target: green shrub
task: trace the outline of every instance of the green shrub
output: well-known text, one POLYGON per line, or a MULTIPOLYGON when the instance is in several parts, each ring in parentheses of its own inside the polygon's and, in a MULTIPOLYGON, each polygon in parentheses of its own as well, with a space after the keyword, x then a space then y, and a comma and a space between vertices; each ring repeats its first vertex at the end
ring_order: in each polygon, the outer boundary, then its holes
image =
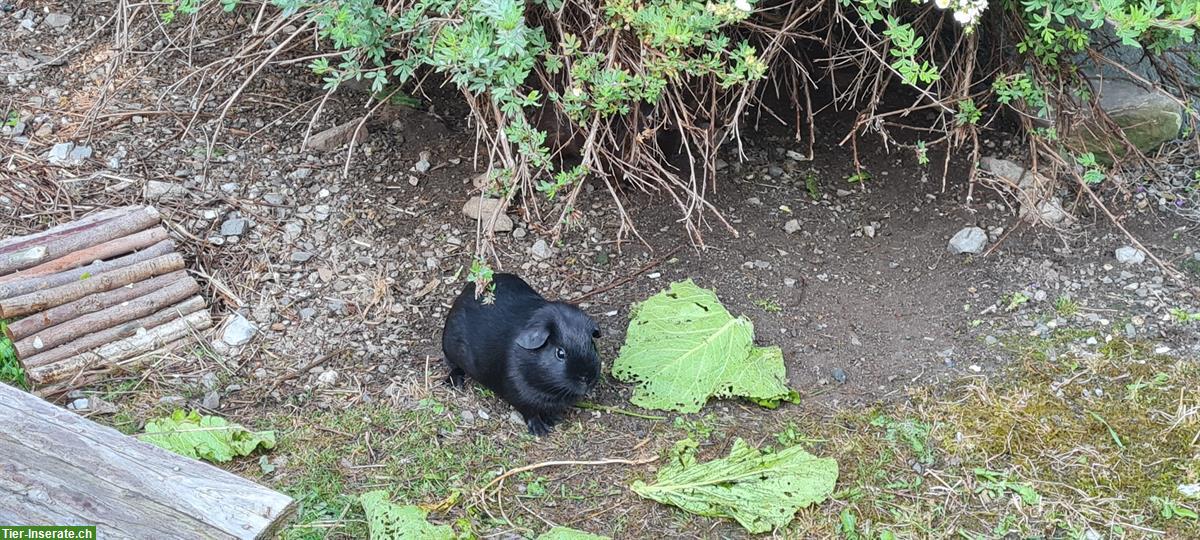
MULTIPOLYGON (((1197 0, 803 0, 780 1, 748 0, 403 0, 384 4, 371 0, 270 0, 281 17, 290 18, 303 32, 315 28, 324 50, 309 66, 331 91, 348 80, 365 81, 375 96, 392 96, 418 85, 430 75, 439 75, 463 93, 494 167, 492 192, 508 197, 538 192, 561 208, 559 225, 568 224, 585 177, 611 182, 625 176, 641 188, 670 191, 692 230, 710 205, 702 197, 712 183, 717 149, 739 137, 739 119, 767 90, 797 97, 826 63, 853 68, 851 83, 837 87, 836 102, 861 109, 854 131, 876 130, 893 145, 911 149, 919 166, 928 163, 928 146, 978 144, 977 131, 1008 105, 1045 118, 1069 100, 1092 97, 1075 64, 1084 53, 1099 54, 1092 32, 1107 24, 1124 45, 1160 54, 1192 44, 1200 13, 1197 0), (946 135, 933 140, 902 142, 889 133, 900 117, 883 96, 898 84, 917 90, 915 106, 937 113, 932 126, 946 135), (693 166, 682 174, 669 167, 658 134, 677 132, 693 166)), ((201 0, 169 0, 163 20, 201 12, 201 0)), ((1035 126, 1019 115, 1030 136, 1054 146, 1062 144, 1054 127, 1035 126)), ((1090 183, 1104 180, 1104 174, 1081 155, 1090 183)), ((222 0, 214 13, 236 9, 236 0, 222 0)))

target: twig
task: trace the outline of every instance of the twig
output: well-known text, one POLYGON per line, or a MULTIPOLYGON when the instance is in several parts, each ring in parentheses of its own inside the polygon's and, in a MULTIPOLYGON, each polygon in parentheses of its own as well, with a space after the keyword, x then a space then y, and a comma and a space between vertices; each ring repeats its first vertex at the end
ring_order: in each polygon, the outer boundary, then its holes
POLYGON ((613 407, 606 406, 588 402, 581 402, 574 405, 578 408, 588 410, 595 410, 604 412, 620 414, 632 417, 659 421, 666 420, 666 417, 649 415, 642 414, 613 407))
POLYGON ((608 291, 628 283, 647 271, 661 264, 682 249, 683 245, 678 245, 663 256, 648 263, 633 274, 602 287, 580 295, 568 301, 570 303, 576 304, 588 298, 608 291))
POLYGON ((556 466, 593 466, 617 464, 628 465, 643 465, 657 460, 660 457, 656 455, 651 457, 636 460, 616 459, 607 459, 591 461, 549 461, 525 466, 507 471, 491 481, 479 490, 478 494, 482 496, 488 492, 493 486, 513 476, 521 473, 544 468, 556 466))
POLYGON ((347 348, 340 348, 317 358, 295 371, 277 377, 274 383, 274 387, 286 381, 294 379, 314 368, 345 352, 347 348))

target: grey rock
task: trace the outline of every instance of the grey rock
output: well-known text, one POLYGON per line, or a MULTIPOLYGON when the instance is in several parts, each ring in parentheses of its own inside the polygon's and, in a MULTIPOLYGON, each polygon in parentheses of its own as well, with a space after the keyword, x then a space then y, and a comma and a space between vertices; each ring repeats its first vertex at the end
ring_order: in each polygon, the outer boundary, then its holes
POLYGON ((523 228, 516 228, 512 234, 514 238, 519 239, 523 238, 527 235, 527 231, 523 228))
POLYGON ((785 278, 783 281, 785 287, 793 287, 797 284, 797 280, 793 278, 785 278))
POLYGON ((305 307, 307 308, 303 308, 299 311, 299 315, 301 319, 306 321, 311 319, 312 317, 316 315, 316 309, 309 307, 305 307))
POLYGON ((772 165, 768 169, 768 174, 773 177, 780 177, 784 175, 785 171, 780 167, 772 165))
POLYGON ((267 193, 262 196, 263 200, 268 204, 276 206, 280 206, 285 204, 285 198, 283 195, 275 193, 267 193))
POLYGON ((87 146, 78 146, 70 142, 55 144, 46 156, 50 163, 60 165, 78 165, 83 161, 91 157, 93 152, 91 147, 87 146))
POLYGON ((1024 167, 1012 161, 994 157, 989 156, 981 158, 980 163, 981 168, 995 175, 1007 179, 1015 184, 1020 184, 1022 180, 1028 172, 1024 167))
POLYGON ((87 411, 90 407, 90 403, 88 398, 78 398, 70 402, 67 406, 68 410, 77 411, 87 411))
POLYGON ((249 225, 248 220, 241 218, 230 218, 223 222, 220 228, 220 234, 223 236, 239 236, 245 233, 249 225))
POLYGON ((422 174, 426 173, 430 170, 431 166, 430 162, 428 161, 429 157, 429 152, 421 152, 419 159, 414 165, 414 169, 417 173, 422 174))
POLYGON ((318 375, 317 380, 318 385, 323 386, 331 386, 336 384, 340 374, 335 370, 326 370, 318 375))
MULTIPOLYGON (((490 219, 501 207, 502 200, 477 196, 473 197, 464 204, 462 211, 464 215, 473 220, 478 220, 483 219, 485 226, 490 219)), ((505 232, 514 230, 514 223, 507 215, 502 212, 496 218, 494 229, 497 232, 505 232)))
POLYGON ((302 263, 306 262, 312 258, 313 254, 309 252, 303 251, 296 251, 291 253, 290 258, 292 262, 297 263, 302 263))
POLYGON ((785 232, 792 234, 799 232, 802 228, 800 223, 797 219, 793 219, 786 222, 784 226, 785 232))
POLYGON ((367 129, 365 124, 359 129, 355 129, 360 123, 360 119, 356 119, 323 131, 310 137, 304 149, 326 152, 335 150, 349 143, 353 140, 355 144, 361 143, 367 137, 367 129))
POLYGON ((1144 252, 1132 246, 1126 246, 1115 250, 1115 256, 1118 262, 1129 265, 1135 265, 1143 263, 1146 257, 1144 252))
POLYGON ((201 406, 206 409, 215 410, 220 408, 220 395, 214 390, 206 393, 202 399, 201 406))
POLYGON ((538 239, 531 248, 530 252, 536 260, 547 260, 553 256, 553 250, 544 239, 538 239))
POLYGON ((960 230, 950 240, 947 247, 948 251, 954 254, 962 254, 964 253, 977 254, 982 252, 988 241, 986 232, 982 228, 976 227, 968 227, 960 230))
POLYGON ((163 396, 158 400, 158 404, 170 407, 174 407, 178 408, 186 405, 186 399, 180 396, 163 396))
MULTIPOLYGON (((1100 94, 1100 106, 1120 129, 1133 145, 1143 152, 1149 152, 1178 137, 1183 124, 1183 110, 1181 105, 1170 97, 1152 89, 1147 89, 1132 81, 1120 79, 1107 79, 1102 82, 1098 80, 1091 81, 1100 94)), ((1117 134, 1093 118, 1081 118, 1071 132, 1076 134, 1068 140, 1068 145, 1095 153, 1099 161, 1110 164, 1113 157, 1108 152, 1109 148, 1114 148, 1119 158, 1125 152, 1123 143, 1117 134)))
POLYGON ((988 345, 995 345, 998 343, 998 339, 995 336, 989 335, 985 337, 985 343, 988 345))
POLYGON ((217 377, 215 373, 210 371, 205 373, 201 378, 200 383, 202 387, 206 390, 214 390, 219 382, 217 377))
POLYGON ((1125 330, 1126 337, 1132 339, 1136 337, 1137 333, 1136 327, 1131 323, 1126 323, 1124 327, 1124 332, 1125 330))
POLYGON ((66 27, 71 22, 72 18, 70 15, 58 13, 50 13, 44 18, 43 23, 52 28, 59 29, 66 27))
POLYGON ((424 287, 425 283, 421 278, 412 278, 406 283, 406 287, 410 290, 415 292, 420 290, 424 287))
POLYGON ((147 199, 153 201, 184 198, 188 195, 188 191, 182 184, 155 180, 148 180, 143 188, 143 196, 147 199))
POLYGON ((230 318, 223 330, 221 340, 228 345, 236 347, 246 344, 257 334, 258 330, 257 326, 239 313, 234 313, 230 318))
POLYGON ((846 382, 847 378, 847 373, 841 368, 834 368, 831 374, 833 379, 840 384, 846 382))
POLYGON ((302 180, 307 178, 311 175, 312 169, 304 167, 294 170, 287 176, 292 179, 302 180))

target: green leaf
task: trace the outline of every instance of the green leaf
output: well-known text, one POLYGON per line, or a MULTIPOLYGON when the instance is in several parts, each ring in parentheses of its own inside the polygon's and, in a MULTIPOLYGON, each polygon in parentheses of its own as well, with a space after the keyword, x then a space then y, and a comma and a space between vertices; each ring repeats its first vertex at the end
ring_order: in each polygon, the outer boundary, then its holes
POLYGON ((729 457, 702 463, 695 462, 695 446, 685 447, 671 463, 658 471, 656 483, 650 486, 638 480, 631 487, 640 496, 703 516, 732 518, 751 533, 763 533, 786 526, 800 508, 825 501, 832 493, 838 477, 838 462, 831 458, 816 458, 797 445, 772 453, 763 453, 739 439, 735 440, 729 457))
POLYGON ((176 410, 170 417, 147 421, 142 440, 163 448, 188 457, 216 462, 227 462, 237 456, 247 456, 260 447, 268 450, 276 445, 274 431, 252 432, 239 425, 230 423, 223 418, 212 416, 201 416, 196 410, 186 414, 183 410, 176 410))
POLYGON ((559 526, 553 528, 539 536, 535 540, 610 540, 609 537, 596 535, 573 529, 559 526))
POLYGON ((7 337, 6 333, 7 321, 0 321, 0 383, 12 383, 22 388, 26 387, 26 383, 25 374, 20 363, 17 358, 13 342, 7 337))
POLYGON ((753 345, 753 323, 744 317, 734 318, 720 303, 714 292, 700 287, 689 279, 678 282, 635 307, 624 345, 612 368, 613 375, 619 380, 637 384, 630 401, 643 408, 687 412, 698 412, 710 397, 743 397, 761 403, 775 403, 795 400, 796 393, 786 386, 786 374, 781 350, 777 347, 758 348, 753 345))
POLYGON ((391 503, 387 492, 380 490, 363 493, 359 499, 366 516, 370 540, 454 540, 455 534, 450 526, 430 524, 426 519, 427 513, 418 506, 401 506, 391 503))

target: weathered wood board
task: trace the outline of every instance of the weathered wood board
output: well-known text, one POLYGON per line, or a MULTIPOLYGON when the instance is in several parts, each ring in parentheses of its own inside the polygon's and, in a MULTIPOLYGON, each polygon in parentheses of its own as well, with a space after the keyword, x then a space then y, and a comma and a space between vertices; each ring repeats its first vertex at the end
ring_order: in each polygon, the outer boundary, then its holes
POLYGON ((180 456, 93 422, 8 385, 0 385, 0 523, 28 525, 96 525, 99 539, 248 539, 269 538, 292 514, 295 502, 289 497, 203 462, 180 456))

